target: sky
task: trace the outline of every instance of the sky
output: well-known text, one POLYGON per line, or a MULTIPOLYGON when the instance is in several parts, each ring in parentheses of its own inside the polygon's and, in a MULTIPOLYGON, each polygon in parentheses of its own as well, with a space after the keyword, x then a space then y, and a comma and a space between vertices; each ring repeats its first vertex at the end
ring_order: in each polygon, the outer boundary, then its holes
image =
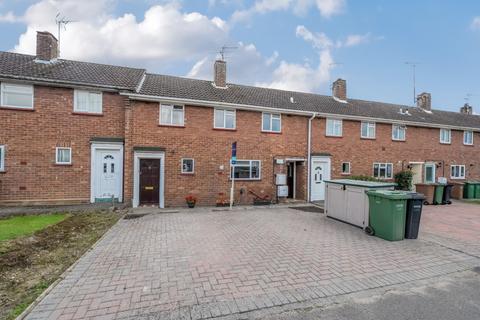
POLYGON ((55 18, 58 13, 71 22, 61 29, 61 58, 146 68, 149 72, 205 79, 213 79, 213 64, 221 47, 226 45, 227 82, 331 95, 331 82, 340 77, 347 80, 347 96, 351 98, 413 105, 413 66, 407 62, 416 62, 416 92, 431 92, 433 108, 457 111, 467 100, 480 114, 480 0, 407 0, 401 1, 377 0, 120 0, 0 0, 0 50, 31 54, 35 54, 35 37, 38 30, 58 33, 55 18))

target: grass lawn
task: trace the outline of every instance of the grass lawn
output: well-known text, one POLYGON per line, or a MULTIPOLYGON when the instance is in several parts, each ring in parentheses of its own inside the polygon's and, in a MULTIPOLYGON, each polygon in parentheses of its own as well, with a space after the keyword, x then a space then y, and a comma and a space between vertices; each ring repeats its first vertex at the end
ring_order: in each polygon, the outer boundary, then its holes
POLYGON ((20 236, 30 235, 34 233, 35 231, 40 230, 48 226, 59 222, 65 219, 68 216, 65 214, 54 214, 50 215, 43 215, 21 216, 4 219, 0 220, 0 242, 2 241, 16 238, 20 236))
MULTIPOLYGON (((77 260, 121 217, 120 213, 99 210, 90 212, 75 214, 64 213, 51 215, 17 217, 24 219, 28 227, 20 228, 20 220, 15 223, 11 221, 9 227, 0 224, 0 234, 6 229, 9 233, 10 240, 0 241, 0 319, 13 319, 17 316, 31 303, 70 266, 77 260), (42 217, 41 222, 30 223, 34 217, 42 217)), ((5 222, 17 218, 0 221, 5 222)))

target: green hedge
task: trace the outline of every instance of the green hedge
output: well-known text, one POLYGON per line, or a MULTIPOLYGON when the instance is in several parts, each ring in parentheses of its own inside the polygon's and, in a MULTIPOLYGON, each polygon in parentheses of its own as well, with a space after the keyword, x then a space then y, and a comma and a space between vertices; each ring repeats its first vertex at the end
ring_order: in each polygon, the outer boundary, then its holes
POLYGON ((408 191, 412 190, 413 173, 409 170, 405 170, 407 171, 402 171, 395 174, 395 181, 397 185, 396 189, 400 190, 403 190, 408 191))

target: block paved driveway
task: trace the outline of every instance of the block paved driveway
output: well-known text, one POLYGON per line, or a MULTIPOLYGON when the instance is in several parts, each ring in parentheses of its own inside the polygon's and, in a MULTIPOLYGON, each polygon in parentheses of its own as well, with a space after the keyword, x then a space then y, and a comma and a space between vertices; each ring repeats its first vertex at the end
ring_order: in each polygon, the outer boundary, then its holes
MULTIPOLYGON (((445 230, 438 226, 426 227, 419 240, 391 242, 368 236, 360 229, 326 218, 323 214, 283 208, 218 212, 196 209, 177 213, 153 214, 136 219, 119 221, 105 236, 28 315, 28 319, 121 319, 125 318, 146 319, 202 319, 216 317, 231 319, 243 318, 261 310, 287 309, 302 303, 312 303, 328 297, 422 279, 469 269, 480 264, 480 259, 471 252, 458 250, 466 239, 459 239, 454 251, 440 238, 435 238, 437 233, 445 230)), ((426 207, 424 221, 430 225, 436 213, 432 207, 426 207)), ((467 205, 469 213, 480 215, 480 206, 467 205)))

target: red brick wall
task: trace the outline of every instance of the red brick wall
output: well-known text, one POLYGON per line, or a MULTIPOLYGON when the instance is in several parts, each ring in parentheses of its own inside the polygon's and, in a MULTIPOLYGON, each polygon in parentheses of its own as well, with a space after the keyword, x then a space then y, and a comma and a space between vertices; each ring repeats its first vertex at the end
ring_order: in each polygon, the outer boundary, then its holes
MULTIPOLYGON (((137 146, 166 147, 165 170, 165 206, 177 206, 185 204, 184 197, 189 194, 197 196, 199 205, 214 205, 222 192, 228 200, 230 187, 229 172, 229 162, 232 142, 237 141, 237 158, 248 160, 262 160, 261 181, 236 181, 235 188, 236 203, 251 203, 252 197, 248 195, 248 189, 260 194, 274 196, 273 161, 275 157, 283 158, 290 157, 306 157, 307 147, 307 121, 305 117, 282 115, 282 134, 261 133, 261 113, 237 110, 236 115, 236 130, 232 131, 213 129, 213 108, 185 106, 185 128, 180 128, 163 126, 159 126, 159 103, 137 102, 133 108, 133 119, 131 144, 127 145, 126 173, 133 172, 132 165, 133 154, 132 147, 137 146), (183 157, 195 159, 195 175, 181 175, 181 161, 183 157), (239 195, 241 188, 245 191, 243 195, 239 195), (218 169, 223 165, 224 170, 218 169)), ((127 199, 132 198, 132 177, 128 177, 125 184, 125 194, 127 199)), ((275 166, 278 172, 284 170, 282 166, 275 166)))
POLYGON ((103 93, 103 116, 90 116, 73 114, 73 89, 58 88, 42 86, 34 86, 34 111, 25 111, 5 109, 0 109, 0 145, 5 145, 6 152, 5 161, 6 172, 0 174, 0 204, 12 201, 26 201, 34 203, 54 200, 55 202, 70 201, 89 201, 90 193, 90 138, 95 137, 123 137, 124 125, 123 98, 117 94, 111 93, 103 93), (56 146, 67 146, 72 147, 72 165, 68 166, 55 165, 55 150, 56 146))
POLYGON ((312 138, 312 152, 326 152, 332 154, 332 178, 342 178, 341 169, 341 162, 351 162, 351 175, 373 175, 373 162, 380 162, 393 163, 395 172, 402 171, 402 165, 405 169, 409 162, 422 162, 427 161, 438 162, 444 162, 444 165, 436 169, 437 177, 445 176, 450 180, 450 164, 466 165, 466 179, 478 179, 480 175, 480 164, 478 160, 480 153, 480 134, 474 132, 474 146, 463 146, 463 131, 452 130, 452 143, 449 145, 439 144, 439 129, 408 126, 406 132, 406 141, 391 141, 392 129, 391 124, 376 123, 376 139, 372 140, 366 139, 361 139, 360 134, 361 121, 343 121, 343 137, 325 137, 326 119, 315 119, 313 123, 312 138), (445 175, 443 172, 445 167, 445 175))

